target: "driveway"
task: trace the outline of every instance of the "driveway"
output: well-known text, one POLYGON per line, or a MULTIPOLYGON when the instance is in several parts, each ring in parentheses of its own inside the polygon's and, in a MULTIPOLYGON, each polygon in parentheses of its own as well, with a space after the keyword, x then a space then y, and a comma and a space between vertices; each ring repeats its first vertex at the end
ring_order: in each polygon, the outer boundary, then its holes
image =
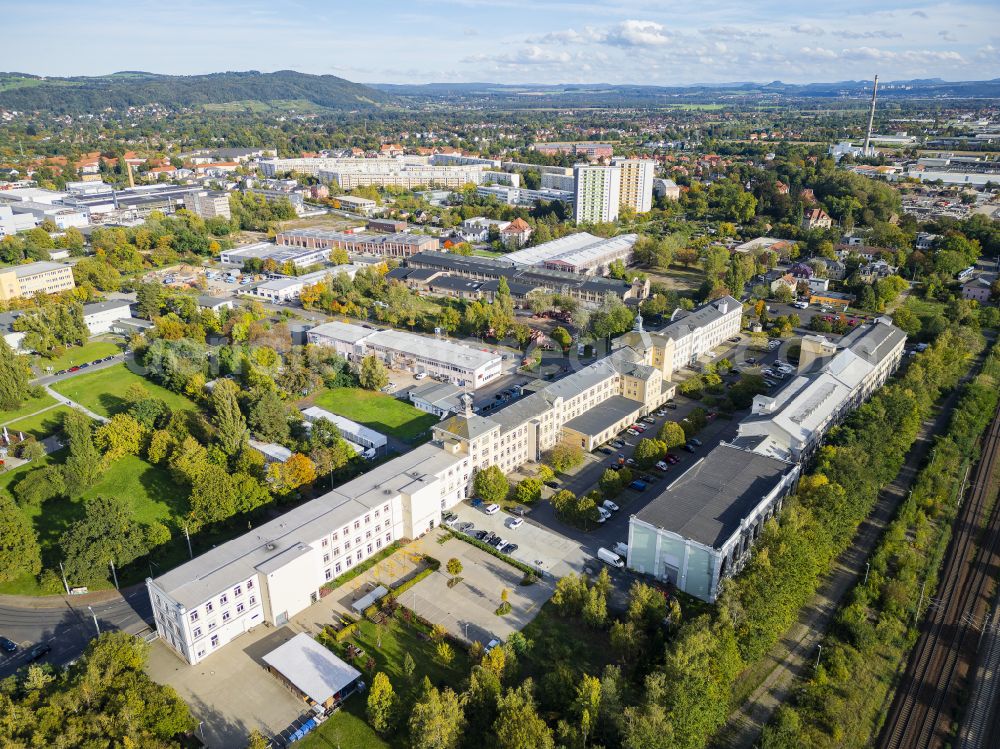
POLYGON ((514 631, 520 631, 535 617, 554 591, 554 578, 548 576, 530 585, 520 586, 523 575, 521 571, 477 547, 452 537, 437 552, 443 567, 403 593, 400 602, 434 624, 441 624, 455 637, 469 642, 478 641, 485 644, 494 638, 504 640, 514 631), (460 575, 462 581, 453 587, 448 587, 449 575, 445 568, 448 559, 455 557, 461 561, 463 569, 460 575), (506 588, 512 611, 503 617, 494 612, 501 604, 501 593, 506 588))

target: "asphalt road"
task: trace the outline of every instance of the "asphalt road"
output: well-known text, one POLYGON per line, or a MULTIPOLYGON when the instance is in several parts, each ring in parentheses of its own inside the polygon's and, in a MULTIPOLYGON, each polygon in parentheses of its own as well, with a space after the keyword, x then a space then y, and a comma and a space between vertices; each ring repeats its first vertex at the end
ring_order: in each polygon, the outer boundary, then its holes
POLYGON ((33 384, 46 385, 51 385, 76 376, 82 374, 107 368, 123 362, 131 354, 121 353, 113 356, 110 361, 104 361, 81 368, 74 372, 67 372, 61 375, 50 374, 39 377, 33 380, 33 384))
POLYGON ((0 597, 0 634, 20 645, 17 653, 0 655, 0 678, 13 674, 17 669, 27 664, 31 647, 40 643, 47 643, 53 650, 40 660, 58 666, 65 666, 78 657, 97 631, 123 630, 136 635, 151 626, 153 620, 149 599, 144 584, 124 590, 109 600, 106 594, 37 599, 7 596, 0 597), (97 598, 99 603, 86 603, 97 598), (94 614, 98 620, 95 628, 94 614))

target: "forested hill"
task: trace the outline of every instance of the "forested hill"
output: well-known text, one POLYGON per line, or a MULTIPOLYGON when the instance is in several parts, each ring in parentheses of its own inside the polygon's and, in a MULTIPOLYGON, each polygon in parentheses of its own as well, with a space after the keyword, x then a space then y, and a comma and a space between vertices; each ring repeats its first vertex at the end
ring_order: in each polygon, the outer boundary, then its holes
POLYGON ((275 106, 280 108, 311 107, 338 110, 366 109, 391 104, 393 95, 331 75, 312 75, 291 71, 268 73, 246 71, 187 76, 174 76, 137 72, 118 73, 101 77, 44 78, 22 73, 0 73, 0 108, 28 111, 44 110, 49 112, 70 114, 101 111, 108 108, 119 109, 156 103, 172 108, 228 105, 265 108, 275 106))

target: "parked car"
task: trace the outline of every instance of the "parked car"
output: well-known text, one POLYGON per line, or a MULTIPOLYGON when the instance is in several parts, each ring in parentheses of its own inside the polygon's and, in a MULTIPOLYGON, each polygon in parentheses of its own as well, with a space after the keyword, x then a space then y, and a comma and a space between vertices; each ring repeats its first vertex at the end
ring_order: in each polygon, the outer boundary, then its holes
POLYGON ((741 340, 740 336, 736 336, 729 338, 729 342, 737 343, 741 340))
POLYGON ((601 524, 605 523, 611 516, 611 513, 602 507, 597 508, 599 514, 597 522, 601 524))
POLYGON ((67 370, 63 369, 65 370, 60 370, 54 373, 57 376, 61 375, 66 374, 67 370))
POLYGON ((473 508, 479 507, 483 505, 483 500, 480 498, 476 497, 471 500, 471 504, 473 508))
POLYGON ((757 361, 755 357, 750 357, 746 359, 746 363, 751 364, 756 364, 757 361))
POLYGON ((689 453, 693 453, 696 452, 696 448, 692 445, 689 443, 683 446, 685 450, 689 452, 689 453))
POLYGON ((636 465, 636 461, 632 458, 627 458, 625 462, 626 464, 627 465, 631 467, 636 465))
POLYGON ((655 467, 659 470, 666 472, 669 468, 669 464, 666 462, 661 460, 656 463, 655 467))
POLYGON ((616 512, 620 509, 617 504, 610 500, 607 499, 603 501, 601 506, 606 509, 612 512, 616 512))
POLYGON ((661 417, 661 418, 666 416, 666 410, 662 409, 659 410, 655 412, 656 417, 661 417))
POLYGON ((485 540, 489 534, 487 530, 480 530, 473 533, 473 537, 480 541, 485 541, 485 540))
POLYGON ((523 518, 519 517, 515 517, 508 520, 506 524, 508 528, 512 529, 516 529, 520 527, 524 522, 523 518))
POLYGON ((690 443, 694 445, 699 447, 703 445, 702 441, 697 438, 693 437, 692 436, 689 440, 690 443))
POLYGON ((799 309, 807 309, 809 306, 809 302, 805 301, 798 301, 793 304, 793 306, 799 309))
POLYGON ((626 558, 628 553, 628 544, 625 542, 616 542, 612 548, 612 551, 617 554, 623 558, 626 558))
POLYGON ((671 465, 676 464, 680 462, 680 458, 673 454, 667 454, 665 457, 666 462, 670 463, 671 465))
POLYGON ((0 649, 8 653, 14 653, 17 649, 17 644, 5 637, 0 636, 0 649))
POLYGON ((427 377, 427 376, 426 372, 419 372, 414 375, 414 379, 417 380, 421 380, 427 377))
POLYGON ((559 483, 554 480, 548 480, 544 482, 545 487, 546 486, 553 489, 559 489, 559 483))
POLYGON ((628 485, 630 489, 637 491, 643 491, 648 487, 645 483, 639 480, 634 480, 628 485))
POLYGON ((614 440, 609 444, 614 448, 620 449, 624 446, 624 442, 623 442, 619 440, 614 440))
POLYGON ((502 553, 509 555, 516 551, 519 548, 517 544, 513 543, 506 543, 503 547, 499 549, 502 553))
POLYGON ((474 524, 470 522, 462 522, 453 527, 454 529, 459 532, 467 534, 471 534, 474 528, 474 524))
POLYGON ((626 433, 632 436, 639 436, 640 432, 639 431, 631 427, 626 430, 626 433))
POLYGON ((597 558, 609 565, 618 568, 622 568, 626 565, 620 556, 607 548, 599 547, 597 554, 597 558))
POLYGON ((671 410, 676 410, 677 408, 677 404, 673 403, 667 403, 666 405, 665 403, 665 408, 671 410))
POLYGON ((483 508, 484 513, 488 515, 495 515, 500 509, 500 505, 493 503, 488 505, 483 508))
POLYGON ((48 643, 40 643, 32 647, 29 653, 29 662, 33 663, 39 660, 47 654, 51 652, 52 648, 48 643))
POLYGON ((609 447, 602 447, 598 449, 600 453, 607 455, 611 455, 615 452, 609 447))
POLYGON ((489 652, 493 649, 503 644, 501 640, 495 639, 491 639, 487 644, 484 649, 485 652, 489 652))
POLYGON ((491 545, 498 550, 499 550, 509 542, 498 536, 492 541, 491 545))
POLYGON ((647 416, 642 419, 642 421, 648 424, 655 424, 655 419, 651 417, 647 416))

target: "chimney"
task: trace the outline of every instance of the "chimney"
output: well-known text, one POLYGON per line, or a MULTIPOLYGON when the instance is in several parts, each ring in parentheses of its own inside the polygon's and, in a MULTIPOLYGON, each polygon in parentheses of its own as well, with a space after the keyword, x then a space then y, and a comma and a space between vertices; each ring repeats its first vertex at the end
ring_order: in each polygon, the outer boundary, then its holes
POLYGON ((463 405, 465 418, 471 418, 474 414, 473 403, 474 405, 474 399, 472 395, 468 393, 463 393, 460 398, 460 400, 463 405))

